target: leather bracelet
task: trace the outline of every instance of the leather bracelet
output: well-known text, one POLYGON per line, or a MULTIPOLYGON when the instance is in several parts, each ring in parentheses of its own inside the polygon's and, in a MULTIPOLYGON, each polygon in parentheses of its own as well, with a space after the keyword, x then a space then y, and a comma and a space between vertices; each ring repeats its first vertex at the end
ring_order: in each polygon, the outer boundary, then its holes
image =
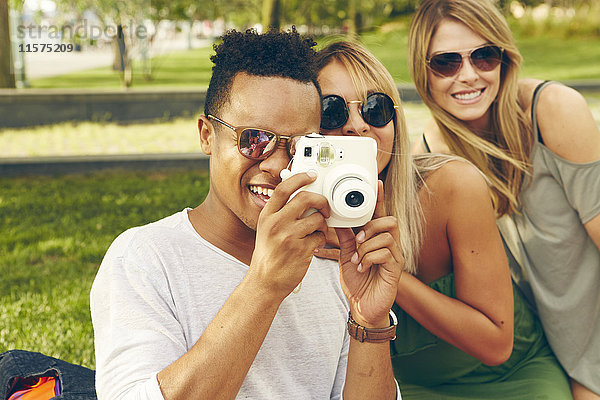
POLYGON ((360 325, 352 319, 351 313, 349 312, 347 327, 350 337, 360 342, 379 343, 386 342, 396 339, 397 318, 391 309, 389 313, 390 322, 390 326, 386 328, 367 328, 360 325))

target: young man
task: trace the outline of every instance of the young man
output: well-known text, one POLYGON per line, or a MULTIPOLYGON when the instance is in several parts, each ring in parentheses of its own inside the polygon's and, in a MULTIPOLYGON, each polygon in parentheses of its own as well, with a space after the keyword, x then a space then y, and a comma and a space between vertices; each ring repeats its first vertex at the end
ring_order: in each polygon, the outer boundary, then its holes
MULTIPOLYGON (((320 130, 320 96, 313 64, 314 41, 301 38, 296 32, 259 34, 233 32, 226 34, 212 59, 215 64, 206 99, 205 114, 199 121, 201 147, 210 157, 210 190, 203 203, 154 223, 128 230, 118 237, 107 252, 90 293, 97 362, 97 390, 99 399, 213 399, 217 398, 294 399, 353 398, 394 399, 398 391, 392 373, 388 342, 394 334, 389 314, 401 272, 402 257, 382 250, 363 258, 362 266, 355 265, 357 245, 351 230, 339 230, 342 274, 336 263, 312 257, 316 249, 325 243, 326 219, 331 211, 324 196, 303 191, 288 202, 292 193, 315 179, 314 174, 298 174, 282 182, 279 174, 290 162, 290 137, 320 130), (251 136, 272 139, 248 152, 251 136), (352 320, 348 327, 357 339, 351 339, 346 330, 349 310, 352 320), (309 208, 319 212, 303 217, 309 208)), ((384 213, 381 200, 375 213, 384 213)), ((375 240, 386 241, 384 236, 375 236, 375 240)))

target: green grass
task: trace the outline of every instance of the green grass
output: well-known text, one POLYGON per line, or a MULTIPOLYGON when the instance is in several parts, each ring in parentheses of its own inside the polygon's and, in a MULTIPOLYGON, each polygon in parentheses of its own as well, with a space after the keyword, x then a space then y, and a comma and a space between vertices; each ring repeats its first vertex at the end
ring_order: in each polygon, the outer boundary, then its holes
POLYGON ((140 124, 122 125, 114 123, 68 122, 52 125, 13 129, 0 128, 0 157, 72 156, 78 155, 125 154, 156 153, 177 153, 200 152, 196 118, 180 118, 169 121, 157 121, 151 124, 140 124))
POLYGON ((580 38, 560 39, 522 38, 517 41, 518 46, 524 58, 522 76, 543 79, 564 81, 573 80, 600 79, 600 38, 580 38))
MULTIPOLYGON (((114 154, 178 153, 201 152, 197 129, 197 120, 193 118, 180 118, 172 121, 157 121, 152 124, 141 124, 121 125, 113 123, 70 122, 53 125, 14 129, 0 128, 0 158, 23 157, 58 156, 114 154)), ((423 104, 405 103, 404 107, 409 133, 412 138, 421 133, 424 125, 430 114, 423 104)))
MULTIPOLYGON (((515 38, 524 58, 522 76, 558 80, 573 80, 600 79, 600 70, 597 66, 600 59, 600 38, 572 37, 568 38, 539 36, 524 36, 515 38)), ((210 77, 212 65, 209 58, 212 53, 211 47, 165 54, 152 60, 152 80, 146 82, 141 75, 139 66, 134 63, 133 88, 166 87, 207 88, 210 77)), ((398 83, 408 83, 412 82, 407 65, 407 29, 405 24, 387 24, 392 28, 383 28, 376 32, 370 32, 363 35, 360 39, 388 69, 398 83)), ((108 67, 54 77, 34 80, 30 82, 33 88, 117 88, 121 85, 119 75, 108 67)), ((332 38, 319 39, 320 46, 332 38)))
POLYGON ((208 190, 207 173, 196 172, 168 171, 159 173, 108 172, 57 177, 0 178, 0 225, 3 233, 0 238, 0 313, 2 320, 0 327, 0 352, 16 348, 39 352, 92 368, 95 364, 92 327, 89 309, 89 291, 101 259, 114 238, 125 229, 159 219, 189 206, 193 207, 202 201, 208 190))
MULTIPOLYGON (((162 87, 175 87, 186 88, 199 87, 204 88, 208 86, 212 70, 212 64, 209 58, 212 53, 212 48, 206 47, 185 51, 181 51, 165 54, 152 59, 152 79, 146 81, 141 73, 142 69, 137 61, 133 63, 132 87, 139 88, 162 87)), ((119 72, 112 71, 112 67, 104 67, 53 77, 30 80, 31 88, 119 88, 121 84, 119 72)))
MULTIPOLYGON (((89 122, 73 123, 64 123, 53 125, 14 129, 0 129, 0 158, 116 154, 179 153, 200 152, 196 118, 180 118, 172 121, 157 121, 152 124, 141 124, 121 125, 113 123, 93 123, 89 122)), ((430 117, 430 113, 422 103, 404 103, 403 107, 410 139, 414 140, 422 133, 423 127, 430 117)), ((600 94, 585 93, 591 112, 600 127, 600 94)))

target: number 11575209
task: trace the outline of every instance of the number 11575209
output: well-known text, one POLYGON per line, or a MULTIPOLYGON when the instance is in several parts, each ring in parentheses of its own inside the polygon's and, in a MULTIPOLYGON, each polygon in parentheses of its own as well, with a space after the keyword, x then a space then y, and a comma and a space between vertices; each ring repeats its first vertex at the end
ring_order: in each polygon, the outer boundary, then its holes
POLYGON ((19 44, 19 52, 33 53, 42 52, 54 52, 58 53, 59 52, 71 52, 75 49, 73 44, 51 44, 41 43, 43 44, 33 43, 34 44, 19 44))

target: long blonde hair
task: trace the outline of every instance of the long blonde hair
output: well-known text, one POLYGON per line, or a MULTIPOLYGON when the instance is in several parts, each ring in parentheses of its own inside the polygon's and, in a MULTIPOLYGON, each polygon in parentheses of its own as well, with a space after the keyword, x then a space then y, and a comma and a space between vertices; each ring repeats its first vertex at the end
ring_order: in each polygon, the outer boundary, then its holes
POLYGON ((506 21, 495 6, 488 0, 424 0, 412 20, 409 35, 409 64, 413 80, 420 96, 431 112, 450 151, 469 160, 479 168, 491 182, 492 197, 497 216, 518 212, 519 193, 526 176, 531 170, 530 154, 533 144, 532 127, 518 100, 518 76, 522 59, 506 21), (450 18, 461 22, 492 44, 499 46, 504 50, 501 66, 500 87, 496 99, 491 107, 491 131, 488 138, 481 137, 469 129, 465 123, 443 109, 435 102, 429 90, 428 73, 426 62, 430 42, 440 22, 446 18, 450 18))
POLYGON ((397 106, 394 121, 394 140, 391 159, 379 176, 384 179, 385 189, 385 201, 386 209, 389 213, 397 218, 402 250, 405 260, 405 270, 411 273, 416 273, 417 258, 422 239, 421 220, 421 210, 417 195, 416 176, 416 169, 409 151, 410 144, 400 97, 397 87, 392 77, 385 67, 367 50, 359 44, 347 41, 339 41, 330 44, 318 52, 317 61, 319 70, 335 60, 345 66, 351 78, 356 92, 365 100, 370 90, 386 93, 397 106))

